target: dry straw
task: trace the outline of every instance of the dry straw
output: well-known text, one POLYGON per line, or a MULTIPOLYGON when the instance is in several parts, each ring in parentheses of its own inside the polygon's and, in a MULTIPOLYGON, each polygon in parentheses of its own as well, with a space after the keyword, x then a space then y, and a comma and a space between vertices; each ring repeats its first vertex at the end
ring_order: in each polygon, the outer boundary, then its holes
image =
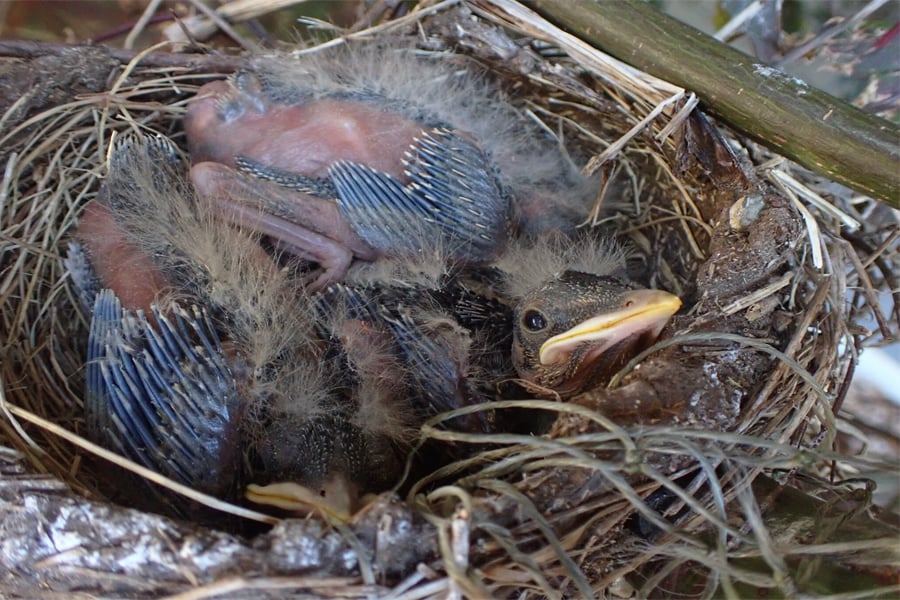
POLYGON ((715 129, 736 157, 719 171, 701 168, 684 132, 705 130, 689 116, 697 101, 690 93, 615 61, 512 2, 420 3, 404 17, 336 38, 326 46, 382 36, 407 36, 423 49, 485 66, 526 114, 589 160, 586 168, 606 175, 594 210, 584 225, 614 230, 628 241, 645 280, 684 296, 687 309, 675 321, 673 334, 627 365, 609 386, 571 402, 511 401, 501 405, 558 414, 548 437, 461 434, 426 424, 421 436, 485 449, 413 483, 405 499, 382 498, 353 522, 285 521, 257 513, 246 517, 277 525, 252 539, 105 504, 95 474, 110 454, 82 439, 82 371, 87 325, 62 264, 66 240, 82 208, 98 191, 111 135, 128 130, 159 131, 179 141, 184 105, 201 84, 223 74, 160 64, 149 51, 110 65, 108 85, 29 112, 35 96, 8 99, 0 133, 3 174, 0 192, 0 369, 0 481, 1 595, 33 596, 78 591, 86 596, 167 596, 182 599, 261 596, 425 598, 430 597, 658 597, 665 594, 739 597, 760 587, 794 596, 835 563, 896 566, 895 538, 859 532, 852 518, 865 511, 871 491, 862 478, 893 469, 878 457, 842 455, 834 441, 838 431, 854 431, 838 413, 861 346, 897 335, 897 316, 879 307, 877 295, 896 289, 897 223, 873 202, 822 181, 721 128, 715 129), (779 499, 792 492, 810 503, 776 520, 779 499), (817 498, 781 488, 782 483, 817 492, 817 498), (870 333, 859 324, 872 316, 877 327, 870 333))

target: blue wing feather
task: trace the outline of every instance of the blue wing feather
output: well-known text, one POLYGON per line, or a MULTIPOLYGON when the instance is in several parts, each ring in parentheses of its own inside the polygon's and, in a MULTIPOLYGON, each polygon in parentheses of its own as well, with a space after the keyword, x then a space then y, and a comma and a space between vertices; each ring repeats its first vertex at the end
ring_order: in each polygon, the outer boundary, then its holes
POLYGON ((475 261, 489 260, 498 254, 506 238, 510 212, 510 202, 488 157, 477 144, 445 128, 434 128, 416 139, 407 152, 404 162, 409 183, 404 184, 395 177, 355 163, 342 161, 332 166, 329 173, 337 191, 339 207, 359 236, 372 246, 389 253, 416 251, 423 245, 442 240, 451 257, 475 261))
POLYGON ((192 314, 176 306, 168 316, 154 309, 154 324, 142 314, 125 310, 112 290, 104 289, 95 298, 88 348, 86 407, 88 428, 93 437, 138 463, 203 491, 220 495, 233 485, 237 467, 238 413, 240 406, 235 379, 216 331, 204 311, 196 308, 192 314))

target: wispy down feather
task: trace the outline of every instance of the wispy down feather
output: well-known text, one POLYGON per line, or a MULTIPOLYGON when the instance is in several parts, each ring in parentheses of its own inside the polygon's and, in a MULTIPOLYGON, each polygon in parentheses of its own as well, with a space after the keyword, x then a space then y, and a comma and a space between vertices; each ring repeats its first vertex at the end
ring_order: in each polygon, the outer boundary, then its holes
POLYGON ((506 292, 513 298, 521 298, 547 282, 558 277, 565 271, 575 271, 603 277, 623 275, 627 254, 620 245, 610 238, 599 238, 595 236, 583 235, 573 239, 560 236, 553 236, 538 238, 524 238, 509 246, 504 254, 495 263, 502 273, 506 292))

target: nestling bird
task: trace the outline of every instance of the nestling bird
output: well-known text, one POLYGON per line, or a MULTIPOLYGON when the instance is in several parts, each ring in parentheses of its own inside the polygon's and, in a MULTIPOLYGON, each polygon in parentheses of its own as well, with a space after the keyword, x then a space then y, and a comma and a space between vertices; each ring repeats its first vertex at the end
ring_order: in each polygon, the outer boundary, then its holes
POLYGON ((655 341, 669 320, 681 308, 681 301, 677 296, 661 290, 643 288, 624 277, 624 254, 611 243, 589 238, 573 243, 548 238, 515 247, 498 261, 498 268, 503 272, 505 292, 514 299, 512 360, 519 377, 531 384, 531 391, 564 399, 603 383, 639 351, 655 341))
POLYGON ((189 107, 184 123, 194 166, 190 175, 200 194, 210 197, 222 215, 277 240, 281 247, 323 267, 314 287, 320 289, 342 279, 353 259, 372 260, 385 256, 410 256, 440 239, 449 259, 483 263, 500 256, 513 229, 531 232, 572 228, 583 214, 591 189, 557 145, 529 123, 473 69, 453 65, 444 57, 429 59, 411 50, 370 44, 359 47, 333 49, 295 57, 264 58, 229 80, 206 84, 189 107))
MULTIPOLYGON (((469 71, 416 57, 409 51, 380 47, 298 59, 264 59, 230 81, 209 84, 192 104, 185 122, 193 164, 187 175, 172 146, 163 139, 129 135, 113 143, 108 177, 98 201, 87 206, 67 263, 91 315, 85 402, 89 434, 109 448, 179 481, 221 497, 236 499, 246 489, 251 500, 294 509, 307 505, 344 515, 356 508, 361 495, 390 488, 402 470, 409 445, 423 421, 435 414, 495 398, 497 380, 519 377, 538 393, 564 399, 602 381, 635 347, 656 336, 681 303, 669 293, 639 289, 616 275, 621 262, 607 246, 572 242, 547 232, 569 231, 585 203, 587 186, 557 147, 523 124, 511 105, 469 71), (323 270, 310 284, 301 261, 314 260, 323 270)), ((484 432, 496 426, 485 411, 452 425, 484 432)))
MULTIPOLYGON (((641 291, 611 276, 620 266, 620 256, 601 245, 541 241, 516 244, 493 265, 462 267, 445 260, 439 243, 428 256, 358 265, 346 283, 311 297, 289 268, 280 267, 260 246, 258 235, 225 225, 209 213, 209 204, 195 200, 167 140, 130 135, 114 142, 109 174, 100 201, 86 210, 67 264, 91 312, 85 403, 89 434, 97 441, 150 468, 207 493, 237 499, 245 487, 252 500, 295 510, 313 507, 341 515, 352 513, 362 494, 391 487, 401 470, 418 425, 435 414, 491 399, 493 382, 517 375, 556 397, 569 397, 601 378, 610 362, 607 351, 657 333, 680 303, 666 292, 641 291)), ((469 430, 486 431, 491 427, 482 414, 456 423, 469 430)))
POLYGON ((512 377, 523 379, 530 392, 564 400, 605 381, 632 357, 655 340, 682 303, 678 297, 665 291, 642 288, 625 277, 625 254, 611 242, 585 235, 572 238, 549 237, 520 239, 510 245, 505 253, 490 265, 456 268, 446 261, 421 255, 412 259, 383 260, 370 265, 360 264, 349 272, 346 285, 357 286, 386 306, 415 302, 433 302, 444 308, 477 339, 478 354, 471 364, 481 370, 474 379, 492 381, 512 377))
MULTIPOLYGON (((311 506, 344 516, 353 510, 363 493, 388 489, 402 471, 407 447, 422 420, 454 404, 440 394, 457 394, 467 358, 467 335, 436 307, 411 307, 388 320, 373 312, 365 299, 345 296, 343 306, 333 305, 327 319, 291 270, 280 266, 262 249, 256 234, 222 224, 195 197, 181 173, 172 147, 162 138, 124 136, 113 143, 109 173, 99 202, 86 211, 66 262, 92 314, 86 372, 86 420, 91 437, 143 465, 204 492, 231 499, 239 498, 246 485, 291 481, 289 507, 311 506), (405 358, 413 347, 424 369, 409 369, 405 358), (140 267, 137 271, 118 271, 120 261, 140 267), (435 330, 438 320, 450 325, 435 330)), ((254 500, 284 505, 281 488, 250 487, 254 500)))

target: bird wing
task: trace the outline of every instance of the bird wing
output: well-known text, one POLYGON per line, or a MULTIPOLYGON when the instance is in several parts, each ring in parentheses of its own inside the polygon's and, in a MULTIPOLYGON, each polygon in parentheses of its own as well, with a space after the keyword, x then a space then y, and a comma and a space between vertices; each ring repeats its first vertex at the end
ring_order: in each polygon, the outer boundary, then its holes
POLYGON ((143 313, 125 310, 112 290, 105 289, 96 294, 89 337, 85 405, 88 429, 94 438, 139 464, 207 493, 220 494, 226 492, 220 487, 233 485, 236 467, 238 395, 235 380, 221 343, 204 310, 195 308, 190 312, 174 304, 169 316, 154 308, 152 325, 143 313))
MULTIPOLYGON (((471 377, 470 368, 472 336, 452 312, 452 306, 441 306, 441 300, 450 300, 436 290, 373 284, 355 287, 338 283, 319 296, 320 311, 337 312, 345 319, 356 319, 367 325, 359 331, 380 343, 372 345, 372 352, 382 352, 399 371, 392 383, 400 385, 403 389, 393 391, 391 395, 401 394, 408 398, 409 408, 420 422, 439 414, 484 401, 471 377)), ((455 420, 457 426, 470 431, 485 430, 484 415, 479 414, 455 420)), ((365 370, 349 369, 364 377, 359 385, 380 385, 374 381, 365 381, 365 370)), ((346 350, 348 341, 342 340, 346 350)))
POLYGON ((110 148, 107 178, 104 194, 107 203, 121 214, 134 213, 143 215, 150 214, 158 216, 158 211, 153 211, 152 203, 157 194, 169 195, 175 191, 186 193, 184 187, 177 187, 183 180, 176 175, 181 167, 181 163, 174 145, 169 139, 159 134, 153 135, 134 133, 128 133, 115 137, 110 148))
POLYGON ((336 198, 337 192, 330 180, 301 174, 274 167, 268 166, 252 158, 240 155, 233 158, 238 171, 264 181, 268 181, 288 189, 301 193, 324 198, 336 198))
POLYGON ((425 132, 412 143, 403 160, 409 182, 405 184, 393 176, 353 162, 340 161, 331 166, 329 173, 337 191, 339 207, 360 237, 374 247, 397 254, 434 246, 437 240, 447 245, 448 256, 476 261, 484 261, 495 257, 505 242, 509 218, 509 198, 502 190, 490 160, 476 143, 446 128, 435 128, 425 132))
POLYGON ((429 336, 422 324, 416 323, 406 311, 395 318, 384 316, 384 321, 394 340, 408 369, 413 401, 418 404, 417 409, 429 416, 456 409, 467 403, 465 386, 468 348, 463 338, 464 334, 461 328, 457 327, 443 336, 429 336))
POLYGON ((103 287, 95 272, 91 267, 86 255, 84 246, 80 243, 75 241, 70 241, 68 245, 64 265, 74 285, 80 304, 80 308, 85 311, 89 311, 93 306, 97 292, 103 287))
POLYGON ((417 251, 420 241, 419 237, 409 235, 410 231, 421 231, 423 239, 429 232, 434 240, 434 235, 440 235, 440 228, 435 224, 433 214, 429 207, 422 199, 415 196, 395 177, 363 165, 346 161, 339 161, 330 168, 329 173, 337 191, 338 206, 357 234, 372 247, 394 254, 404 254, 417 251))

